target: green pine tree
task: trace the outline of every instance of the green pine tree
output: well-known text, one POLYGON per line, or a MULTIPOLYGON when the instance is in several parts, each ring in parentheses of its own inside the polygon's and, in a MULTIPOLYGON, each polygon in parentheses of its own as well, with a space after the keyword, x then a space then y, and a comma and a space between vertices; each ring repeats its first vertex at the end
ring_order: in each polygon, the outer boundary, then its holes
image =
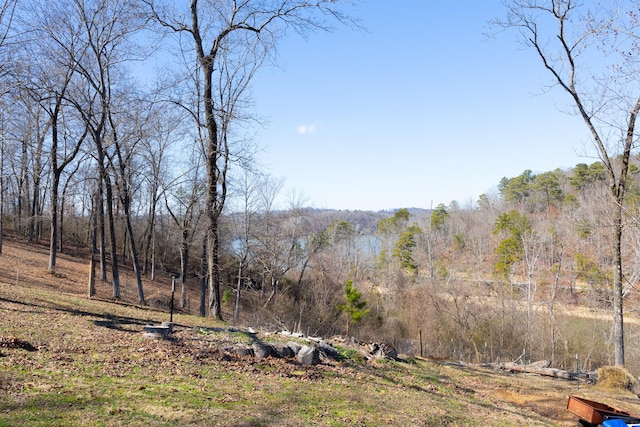
POLYGON ((362 295, 353 285, 353 281, 347 280, 345 287, 345 291, 343 296, 345 303, 337 306, 338 309, 347 315, 346 332, 349 336, 349 329, 350 321, 357 324, 369 313, 369 309, 365 309, 367 302, 366 300, 361 300, 362 295))

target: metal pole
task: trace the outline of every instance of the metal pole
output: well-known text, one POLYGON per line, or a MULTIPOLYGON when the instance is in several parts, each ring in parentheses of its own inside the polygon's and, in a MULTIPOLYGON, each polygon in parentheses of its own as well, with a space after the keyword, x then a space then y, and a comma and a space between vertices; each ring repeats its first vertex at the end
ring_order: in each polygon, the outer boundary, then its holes
POLYGON ((579 358, 577 352, 576 354, 576 381, 577 387, 579 390, 579 358))

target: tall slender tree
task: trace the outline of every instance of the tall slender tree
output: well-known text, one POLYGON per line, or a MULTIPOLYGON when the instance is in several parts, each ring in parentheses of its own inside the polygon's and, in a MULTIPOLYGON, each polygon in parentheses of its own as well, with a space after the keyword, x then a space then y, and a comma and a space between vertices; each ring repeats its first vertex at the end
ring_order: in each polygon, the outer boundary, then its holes
POLYGON ((625 364, 623 306, 623 265, 622 240, 624 225, 624 207, 627 188, 630 158, 637 143, 636 127, 640 106, 640 93, 637 85, 640 74, 637 61, 639 32, 637 17, 637 1, 618 1, 605 4, 597 3, 592 10, 584 3, 571 0, 558 0, 550 2, 537 0, 503 0, 506 10, 506 16, 493 22, 500 28, 512 28, 518 32, 520 42, 533 51, 551 77, 551 84, 561 89, 569 98, 577 114, 583 121, 590 134, 597 153, 606 170, 610 188, 611 202, 614 207, 610 225, 613 237, 613 319, 615 363, 620 366, 625 364))
POLYGON ((227 194, 227 173, 229 165, 229 128, 221 121, 221 117, 234 118, 237 102, 244 93, 244 89, 251 79, 252 73, 244 75, 249 79, 223 80, 224 87, 218 86, 214 78, 215 70, 225 76, 237 77, 235 70, 253 66, 241 60, 237 62, 230 61, 229 54, 237 58, 245 58, 247 52, 255 54, 253 64, 260 64, 265 55, 273 50, 276 42, 290 28, 302 32, 315 28, 328 28, 326 23, 320 19, 324 16, 346 22, 347 18, 339 7, 347 1, 335 0, 321 0, 310 2, 303 0, 247 0, 240 2, 228 0, 222 1, 190 0, 188 14, 160 1, 143 0, 150 8, 155 19, 166 28, 186 35, 191 44, 202 81, 200 96, 203 114, 200 124, 206 131, 205 155, 208 180, 206 217, 208 221, 207 232, 208 237, 207 252, 208 272, 211 292, 210 311, 214 317, 221 319, 219 251, 220 247, 219 222, 227 194), (226 98, 226 104, 220 105, 219 98, 226 98), (224 93, 232 95, 231 101, 224 93), (181 18, 188 15, 188 21, 181 18))
POLYGON ((27 67, 22 83, 39 103, 48 116, 50 132, 50 153, 49 157, 52 180, 50 187, 50 232, 49 271, 55 271, 59 237, 59 224, 60 218, 59 193, 63 171, 76 157, 87 135, 87 128, 81 125, 78 132, 72 113, 65 114, 65 109, 68 105, 69 92, 76 70, 76 63, 83 61, 88 45, 82 41, 79 23, 73 20, 72 5, 66 2, 32 2, 30 9, 22 11, 23 26, 29 29, 30 36, 24 46, 24 52, 31 58, 40 59, 27 67), (64 134, 63 144, 59 141, 64 134), (46 57, 46 66, 42 62, 46 57))
MULTIPOLYGON (((81 78, 78 83, 78 97, 71 100, 84 121, 95 147, 94 155, 99 172, 101 183, 100 188, 104 188, 104 201, 107 215, 113 279, 113 298, 121 298, 117 255, 117 247, 114 206, 113 170, 109 168, 109 160, 118 137, 113 128, 113 115, 117 113, 115 98, 122 87, 118 85, 119 79, 124 79, 123 64, 144 54, 144 50, 133 43, 133 38, 141 29, 144 22, 135 4, 124 0, 74 0, 74 19, 82 30, 82 41, 87 44, 88 58, 76 61, 76 69, 81 78)), ((145 303, 140 280, 138 280, 139 302, 145 303)), ((99 216, 103 210, 98 209, 99 216)))
POLYGON ((141 276, 137 240, 133 229, 132 218, 132 200, 134 173, 135 167, 134 163, 135 148, 144 137, 144 126, 141 122, 146 120, 139 116, 148 110, 139 105, 133 105, 128 102, 125 108, 122 108, 118 118, 114 113, 114 108, 109 109, 108 117, 110 132, 110 141, 113 147, 113 156, 109 158, 110 165, 114 173, 120 201, 124 215, 126 229, 138 293, 138 300, 140 304, 146 304, 141 276))
POLYGON ((180 236, 180 283, 181 287, 180 304, 181 309, 185 309, 187 304, 187 287, 186 283, 190 258, 190 253, 203 212, 201 200, 204 193, 204 184, 201 175, 202 164, 199 155, 194 152, 192 166, 184 175, 183 179, 176 183, 174 188, 167 188, 163 193, 166 208, 179 232, 180 236))
MULTIPOLYGON (((0 84, 0 94, 4 97, 11 86, 4 77, 9 71, 11 67, 11 50, 7 49, 6 42, 10 36, 13 25, 15 9, 17 4, 17 0, 2 0, 0 3, 0 76, 2 80, 0 84)), ((4 111, 5 105, 3 102, 0 106, 1 109, 0 114, 0 253, 1 255, 3 246, 4 224, 3 219, 4 215, 5 195, 5 183, 4 168, 6 141, 6 129, 4 111)))

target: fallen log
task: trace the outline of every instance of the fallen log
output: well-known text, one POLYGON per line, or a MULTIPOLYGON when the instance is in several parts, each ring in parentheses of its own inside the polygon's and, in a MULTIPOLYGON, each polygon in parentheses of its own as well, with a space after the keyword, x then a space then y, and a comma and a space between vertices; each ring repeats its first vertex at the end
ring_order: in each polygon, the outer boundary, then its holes
POLYGON ((556 368, 544 367, 541 368, 529 365, 525 365, 516 363, 505 363, 503 369, 513 372, 530 373, 536 374, 538 375, 564 379, 569 380, 574 380, 578 379, 579 375, 578 373, 559 369, 556 368))
POLYGON ((574 381, 582 381, 590 383, 595 383, 596 373, 582 372, 575 372, 549 367, 551 361, 540 361, 528 364, 524 364, 516 362, 492 363, 477 365, 482 367, 513 372, 532 374, 574 381))

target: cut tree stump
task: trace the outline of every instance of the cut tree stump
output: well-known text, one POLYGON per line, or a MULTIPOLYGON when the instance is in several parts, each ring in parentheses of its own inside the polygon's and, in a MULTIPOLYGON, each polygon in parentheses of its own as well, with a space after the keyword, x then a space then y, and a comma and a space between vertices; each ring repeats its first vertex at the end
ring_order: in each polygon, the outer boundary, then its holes
POLYGON ((143 328, 145 338, 162 339, 168 339, 171 331, 170 327, 165 325, 161 326, 147 325, 143 328))

